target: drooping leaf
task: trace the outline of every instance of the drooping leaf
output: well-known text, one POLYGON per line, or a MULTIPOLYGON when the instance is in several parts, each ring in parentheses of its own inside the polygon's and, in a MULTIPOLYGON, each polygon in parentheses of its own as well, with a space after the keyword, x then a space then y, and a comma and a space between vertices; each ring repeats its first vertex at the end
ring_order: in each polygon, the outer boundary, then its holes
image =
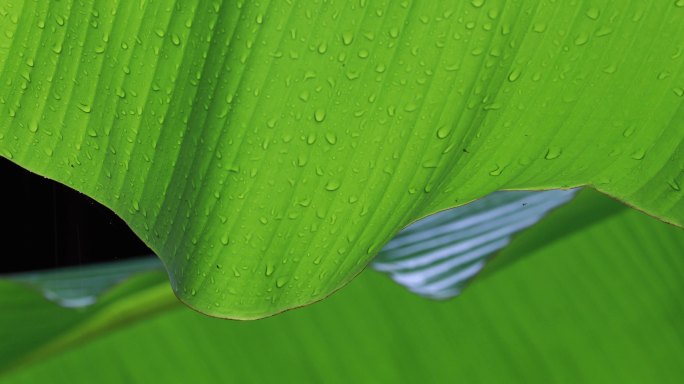
POLYGON ((458 295, 466 285, 486 264, 493 255, 509 244, 513 235, 537 223, 551 210, 570 201, 577 190, 536 192, 514 191, 496 192, 472 203, 438 213, 412 224, 403 230, 385 246, 371 264, 374 269, 390 274, 393 280, 415 293, 434 299, 446 299, 458 295))
MULTIPOLYGON (((497 192, 464 206, 441 212, 412 224, 403 230, 384 247, 372 263, 374 269, 391 274, 394 280, 416 293, 433 298, 446 298, 456 296, 471 278, 482 269, 491 256, 509 243, 513 234, 536 223, 550 210, 571 200, 576 190, 565 191, 517 192, 497 192)), ((27 284, 38 290, 48 299, 64 307, 84 307, 94 304, 100 294, 134 274, 149 270, 162 269, 162 264, 154 257, 142 258, 46 271, 29 272, 0 276, 2 278, 27 284)))
MULTIPOLYGON (((576 190, 564 191, 518 192, 498 192, 461 207, 441 212, 412 224, 403 230, 384 247, 372 263, 374 269, 391 274, 394 280, 416 293, 433 298, 447 298, 457 295, 474 274, 481 270, 491 256, 509 243, 513 234, 536 223, 550 210, 571 200, 576 190), (447 269, 443 273, 435 274, 434 270, 443 269, 447 269)), ((100 294, 134 274, 163 267, 156 257, 142 257, 136 259, 43 271, 29 272, 0 276, 0 278, 25 283, 40 291, 46 298, 64 307, 84 307, 94 304, 100 294)))
POLYGON ((546 189, 591 185, 659 218, 680 225, 684 222, 682 141, 684 137, 684 7, 676 1, 640 2, 602 0, 593 2, 485 1, 461 2, 376 1, 360 2, 150 0, 143 2, 91 0, 38 1, 3 0, 0 11, 0 154, 35 172, 60 181, 95 198, 118 213, 160 257, 167 269, 175 294, 187 304, 209 315, 244 319, 262 317, 322 299, 351 280, 401 227, 431 213, 465 203, 500 189, 546 189))
MULTIPOLYGON (((116 311, 109 311, 100 333, 67 349, 57 349, 0 374, 0 383, 159 382, 422 382, 611 382, 678 382, 684 372, 681 360, 684 355, 684 284, 683 231, 627 209, 607 198, 587 199, 584 191, 573 202, 551 213, 544 223, 521 233, 495 260, 519 259, 504 271, 475 281, 464 295, 445 303, 436 303, 406 292, 388 279, 369 271, 325 302, 257 322, 227 322, 203 317, 176 305, 151 317, 142 315, 132 318, 115 332, 107 332, 116 322, 116 311), (565 220, 580 211, 592 225, 586 228, 581 221, 565 220), (549 242, 565 222, 565 235, 549 242), (518 259, 519 250, 527 257, 518 259)), ((12 283, 0 285, 0 332, 4 332, 0 349, 0 366, 7 367, 7 358, 28 357, 32 351, 9 353, 6 340, 25 342, 41 328, 34 327, 39 318, 26 310, 42 308, 36 303, 20 308, 5 300, 19 297, 15 292, 6 296, 8 287, 20 288, 38 302, 40 295, 12 283)), ((176 302, 167 286, 155 293, 157 299, 138 306, 141 311, 154 302, 176 302)), ((143 290, 138 286, 125 290, 134 295, 143 290)), ((84 310, 90 316, 97 312, 97 305, 84 310)), ((68 330, 71 335, 80 333, 82 325, 68 330)), ((43 301, 41 305, 57 308, 53 303, 43 301)), ((80 312, 61 308, 66 313, 80 312)))

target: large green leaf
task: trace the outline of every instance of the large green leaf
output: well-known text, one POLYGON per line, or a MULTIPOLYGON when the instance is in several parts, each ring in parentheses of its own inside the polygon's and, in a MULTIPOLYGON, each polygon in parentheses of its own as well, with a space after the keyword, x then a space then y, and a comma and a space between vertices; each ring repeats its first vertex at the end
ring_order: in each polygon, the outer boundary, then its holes
POLYGON ((392 1, 208 1, 2 0, 0 18, 0 154, 33 171, 62 182, 93 197, 118 213, 164 262, 178 298, 209 315, 246 319, 261 317, 319 300, 349 282, 400 228, 427 214, 471 201, 499 189, 535 189, 591 185, 664 220, 681 225, 684 221, 682 141, 684 137, 684 8, 680 1, 643 2, 602 0, 577 2, 499 1, 444 2, 392 1))
POLYGON ((179 382, 324 382, 328 383, 443 382, 564 382, 571 383, 640 382, 677 383, 684 374, 684 323, 684 284, 683 231, 622 207, 606 198, 596 199, 582 192, 577 200, 551 214, 543 222, 518 236, 496 260, 515 260, 521 253, 527 256, 506 268, 505 273, 494 273, 476 281, 462 297, 441 304, 412 295, 379 274, 370 271, 322 304, 256 322, 227 322, 203 317, 179 307, 166 284, 150 296, 156 300, 138 301, 141 293, 159 285, 163 276, 157 275, 156 282, 135 280, 120 287, 118 297, 109 296, 110 308, 94 306, 84 311, 64 310, 28 291, 9 282, 0 286, 0 337, 0 383, 179 382), (49 325, 38 311, 56 320, 70 313, 81 317, 64 332, 55 331, 38 344, 35 334, 44 335, 49 325), (570 220, 578 210, 593 226, 570 220), (168 303, 168 308, 157 307, 153 317, 144 314, 156 303, 168 303), (557 233, 565 235, 550 242, 557 233))

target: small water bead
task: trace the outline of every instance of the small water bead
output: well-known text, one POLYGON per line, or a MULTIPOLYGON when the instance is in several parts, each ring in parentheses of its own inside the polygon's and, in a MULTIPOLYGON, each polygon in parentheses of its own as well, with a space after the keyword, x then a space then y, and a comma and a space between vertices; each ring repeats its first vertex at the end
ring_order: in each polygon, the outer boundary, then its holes
POLYGON ((552 147, 547 150, 547 151, 544 157, 545 159, 550 160, 556 159, 561 156, 562 152, 561 148, 557 147, 552 147))
POLYGON ((495 169, 489 172, 489 175, 492 176, 497 176, 501 175, 505 167, 500 166, 497 164, 495 169))
POLYGON ((533 31, 538 33, 542 33, 546 31, 547 27, 548 26, 544 23, 535 23, 532 28, 533 31))
POLYGON ((585 13, 586 16, 592 20, 596 20, 599 18, 600 14, 600 10, 594 7, 590 7, 585 13))
POLYGON ((281 288, 287 284, 288 280, 286 277, 280 277, 276 279, 276 286, 277 288, 281 288))
POLYGON ((271 276, 274 272, 275 267, 274 266, 272 263, 266 263, 265 271, 265 275, 267 276, 271 276))
POLYGON ((38 131, 39 127, 38 123, 33 121, 28 123, 28 128, 31 133, 35 133, 38 131))
POLYGON ((589 34, 585 32, 583 32, 579 34, 574 41, 574 44, 577 46, 581 46, 586 44, 589 40, 589 34))
POLYGON ((326 141, 330 144, 333 145, 335 145, 337 141, 337 137, 335 133, 333 132, 329 132, 325 134, 326 141))
POLYGON ((220 241, 224 246, 229 244, 229 238, 227 234, 225 234, 221 236, 220 241))
POLYGON ((327 44, 324 42, 322 42, 322 43, 318 45, 317 51, 319 54, 323 54, 327 52, 327 44))
POLYGON ((437 138, 442 139, 446 138, 449 134, 450 132, 450 128, 447 126, 443 126, 439 128, 436 133, 437 138))
POLYGON ((348 46, 349 45, 353 43, 354 37, 352 33, 350 32, 343 32, 342 35, 342 40, 343 44, 348 46))
POLYGON ((353 71, 349 71, 345 73, 347 74, 346 75, 347 79, 352 80, 358 79, 360 77, 360 73, 358 72, 353 71))
POLYGON ((632 153, 631 158, 635 160, 640 160, 644 159, 646 153, 645 150, 641 149, 638 150, 632 153))
POLYGON ((622 135, 627 138, 628 137, 632 136, 635 130, 635 128, 636 127, 632 126, 627 128, 623 131, 622 135))
POLYGON ((322 122, 325 120, 326 116, 326 111, 323 109, 317 109, 314 113, 314 118, 316 122, 322 122))
POLYGON ((522 72, 520 68, 514 68, 510 73, 508 77, 508 79, 510 82, 514 82, 519 79, 520 76, 522 72))
POLYGON ((613 32, 612 28, 605 26, 601 26, 594 32, 594 36, 599 37, 601 37, 609 35, 613 32))
POLYGON ((330 180, 326 183, 325 188, 325 190, 330 191, 330 192, 338 190, 341 186, 340 182, 337 180, 330 180))

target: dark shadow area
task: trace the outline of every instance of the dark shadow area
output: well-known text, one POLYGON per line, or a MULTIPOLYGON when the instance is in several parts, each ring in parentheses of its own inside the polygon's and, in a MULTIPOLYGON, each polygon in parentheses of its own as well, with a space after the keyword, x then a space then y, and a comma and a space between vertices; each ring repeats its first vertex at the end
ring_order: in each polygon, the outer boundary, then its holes
POLYGON ((151 250, 137 237, 121 219, 108 209, 86 196, 63 185, 30 172, 3 158, 0 158, 0 200, 2 222, 0 236, 3 245, 0 258, 0 274, 12 272, 46 269, 111 261, 152 254, 151 250))

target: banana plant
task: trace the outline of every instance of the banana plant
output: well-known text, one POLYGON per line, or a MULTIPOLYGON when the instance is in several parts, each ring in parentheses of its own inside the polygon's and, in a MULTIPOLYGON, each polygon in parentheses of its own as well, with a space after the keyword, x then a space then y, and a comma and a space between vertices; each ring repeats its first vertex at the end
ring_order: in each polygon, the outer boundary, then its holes
POLYGON ((319 301, 350 282, 400 229, 430 214, 467 203, 496 191, 591 187, 677 227, 684 224, 684 113, 684 2, 587 1, 575 2, 480 0, 449 2, 387 1, 205 1, 3 0, 0 10, 0 154, 26 168, 89 195, 118 214, 162 260, 177 298, 193 308, 211 316, 240 319, 260 318, 319 301))

